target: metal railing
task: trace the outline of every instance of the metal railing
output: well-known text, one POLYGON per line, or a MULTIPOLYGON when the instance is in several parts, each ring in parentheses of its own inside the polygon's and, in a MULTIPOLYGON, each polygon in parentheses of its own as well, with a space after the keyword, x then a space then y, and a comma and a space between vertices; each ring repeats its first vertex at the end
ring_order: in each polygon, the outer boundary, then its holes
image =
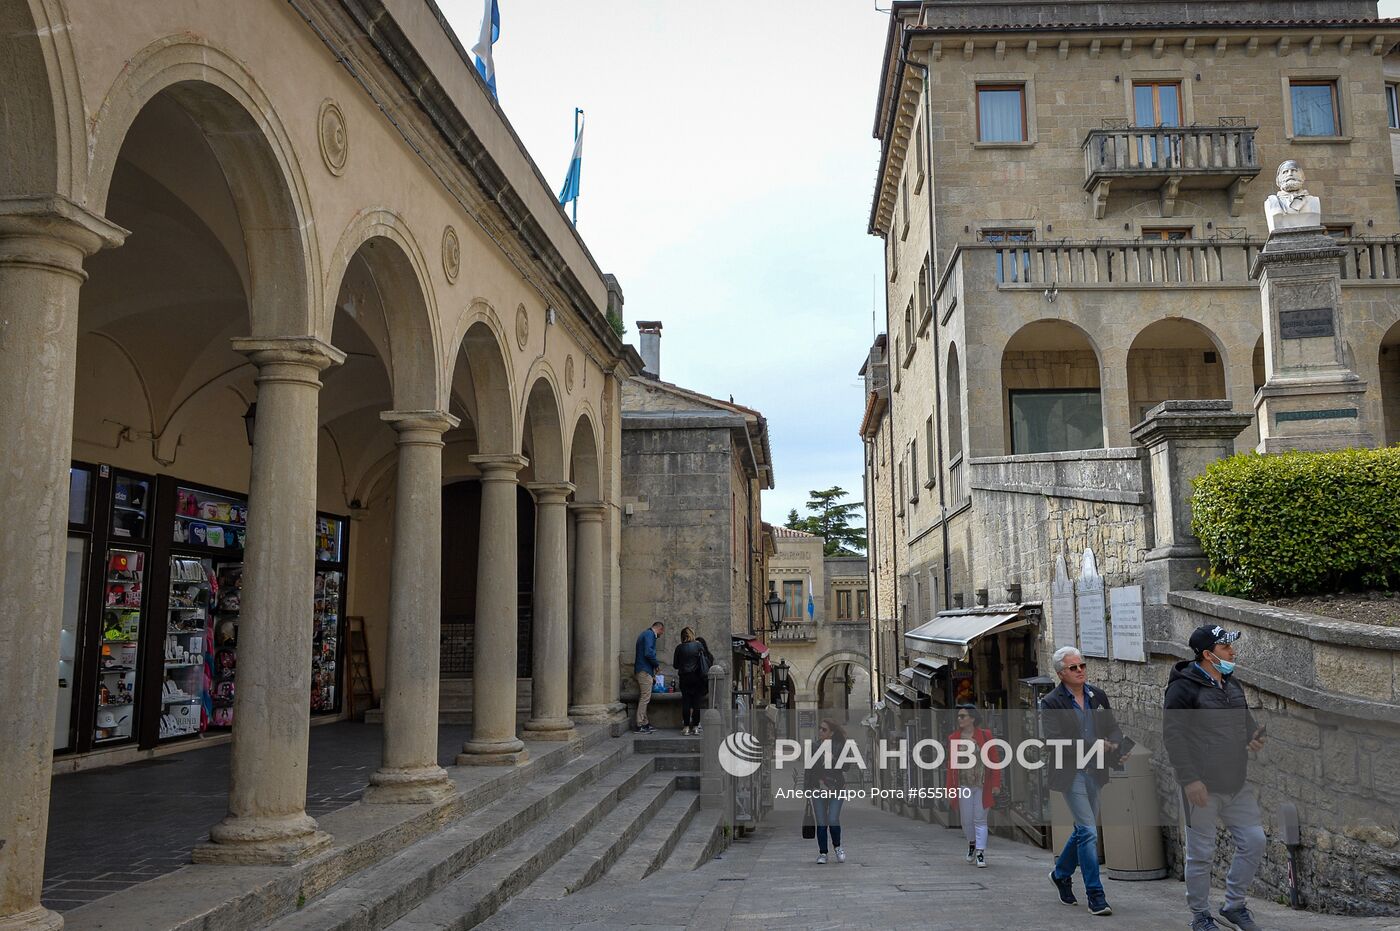
POLYGON ((960 456, 950 463, 949 470, 949 494, 948 507, 955 508, 959 506, 966 500, 968 495, 966 477, 966 460, 960 456))
POLYGON ((812 641, 817 638, 817 628, 815 624, 806 622, 798 623, 784 621, 782 625, 771 631, 769 635, 773 642, 801 642, 812 641))
POLYGON ((1253 126, 1203 126, 1177 127, 1158 126, 1090 130, 1083 144, 1086 163, 1086 180, 1090 183, 1106 178, 1134 175, 1167 173, 1185 175, 1255 175, 1260 170, 1253 126))

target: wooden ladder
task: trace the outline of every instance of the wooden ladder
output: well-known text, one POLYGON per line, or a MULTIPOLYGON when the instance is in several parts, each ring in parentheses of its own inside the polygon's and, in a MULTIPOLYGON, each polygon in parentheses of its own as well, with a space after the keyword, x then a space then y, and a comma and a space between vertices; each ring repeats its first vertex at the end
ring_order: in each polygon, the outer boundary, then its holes
POLYGON ((365 711, 374 706, 374 695, 363 616, 348 616, 349 626, 348 663, 350 680, 349 697, 349 714, 352 720, 363 720, 365 711))

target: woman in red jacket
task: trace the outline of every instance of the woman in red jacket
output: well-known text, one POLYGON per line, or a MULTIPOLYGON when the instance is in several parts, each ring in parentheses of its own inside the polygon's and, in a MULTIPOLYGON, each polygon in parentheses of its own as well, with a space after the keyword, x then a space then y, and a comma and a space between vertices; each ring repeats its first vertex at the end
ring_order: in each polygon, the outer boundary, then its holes
MULTIPOLYGON (((1001 781, 1001 769, 986 766, 983 746, 994 737, 989 729, 979 727, 980 717, 974 704, 958 705, 957 716, 958 729, 949 735, 949 765, 947 771, 947 788, 971 790, 956 794, 963 828, 968 841, 967 863, 976 862, 978 869, 987 867, 985 855, 988 833, 988 814, 1001 781), (955 757, 953 741, 973 741, 977 748, 973 765, 968 768, 956 768, 951 764, 955 757)), ((986 759, 995 763, 1000 762, 1000 752, 994 747, 986 759)))

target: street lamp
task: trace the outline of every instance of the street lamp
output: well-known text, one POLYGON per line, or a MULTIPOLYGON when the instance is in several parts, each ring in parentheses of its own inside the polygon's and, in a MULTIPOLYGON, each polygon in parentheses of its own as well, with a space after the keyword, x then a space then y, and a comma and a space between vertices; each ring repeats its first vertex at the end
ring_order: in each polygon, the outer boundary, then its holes
POLYGON ((774 670, 776 703, 783 708, 788 707, 789 673, 790 667, 785 658, 780 660, 774 670))
POLYGON ((254 444, 255 425, 256 419, 257 405, 256 401, 249 404, 245 413, 242 418, 244 422, 247 441, 250 447, 254 444))
POLYGON ((770 629, 776 631, 781 624, 784 605, 782 598, 776 592, 774 582, 770 581, 769 593, 765 603, 770 621, 770 629))

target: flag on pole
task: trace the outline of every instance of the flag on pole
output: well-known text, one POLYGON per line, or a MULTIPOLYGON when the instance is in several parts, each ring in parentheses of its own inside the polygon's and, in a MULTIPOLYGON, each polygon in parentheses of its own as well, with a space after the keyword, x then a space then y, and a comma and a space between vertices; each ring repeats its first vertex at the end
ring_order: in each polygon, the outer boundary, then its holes
POLYGON ((576 138, 567 175, 558 199, 561 206, 573 203, 575 208, 575 221, 576 217, 577 202, 580 191, 581 169, 581 151, 583 139, 583 111, 576 108, 576 138))
POLYGON ((476 68, 490 90, 493 98, 497 97, 496 79, 492 51, 493 44, 499 39, 500 27, 500 18, 497 0, 486 0, 478 43, 471 49, 476 57, 476 68))
POLYGON ((807 612, 810 620, 814 620, 814 596, 811 572, 807 572, 807 612))

